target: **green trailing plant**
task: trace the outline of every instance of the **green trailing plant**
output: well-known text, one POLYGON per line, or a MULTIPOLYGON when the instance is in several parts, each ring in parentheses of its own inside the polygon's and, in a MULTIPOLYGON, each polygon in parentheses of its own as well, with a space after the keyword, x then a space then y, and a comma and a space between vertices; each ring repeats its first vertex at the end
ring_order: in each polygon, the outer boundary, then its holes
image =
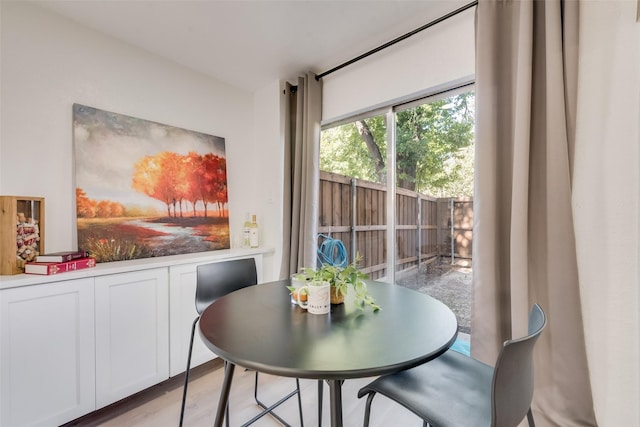
MULTIPOLYGON (((349 288, 353 288, 355 295, 355 303, 358 308, 362 310, 365 306, 369 306, 375 311, 382 309, 376 304, 374 299, 368 292, 365 280, 368 279, 368 275, 362 272, 357 268, 357 263, 362 259, 358 254, 355 261, 345 267, 340 267, 327 264, 323 264, 320 268, 316 269, 310 268, 303 268, 301 273, 298 273, 296 277, 300 280, 309 282, 314 281, 325 281, 330 283, 332 295, 332 299, 339 296, 345 297, 347 295, 349 288)), ((290 291, 294 291, 294 287, 288 287, 290 291)))

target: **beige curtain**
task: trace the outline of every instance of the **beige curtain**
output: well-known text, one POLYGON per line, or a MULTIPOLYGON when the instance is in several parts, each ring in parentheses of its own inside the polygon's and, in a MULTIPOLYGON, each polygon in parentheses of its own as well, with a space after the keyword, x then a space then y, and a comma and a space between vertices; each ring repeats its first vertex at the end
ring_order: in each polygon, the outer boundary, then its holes
POLYGON ((301 266, 314 267, 316 262, 318 197, 319 179, 319 159, 320 127, 322 104, 322 83, 316 79, 314 74, 307 72, 307 76, 298 77, 297 88, 287 83, 285 91, 287 96, 285 114, 285 152, 283 229, 284 233, 280 278, 285 278, 298 271, 301 266))
POLYGON ((575 155, 573 179, 573 206, 586 343, 596 419, 602 427, 640 426, 640 242, 640 24, 637 20, 638 3, 627 1, 594 1, 582 3, 580 9, 580 57, 575 155))
POLYGON ((477 111, 476 134, 476 179, 474 215, 472 355, 493 365, 503 340, 526 334, 527 313, 533 303, 539 303, 548 315, 548 325, 537 346, 535 358, 535 390, 533 408, 538 426, 587 426, 595 424, 584 336, 571 199, 575 125, 579 2, 574 1, 479 0, 476 18, 476 87, 477 111))

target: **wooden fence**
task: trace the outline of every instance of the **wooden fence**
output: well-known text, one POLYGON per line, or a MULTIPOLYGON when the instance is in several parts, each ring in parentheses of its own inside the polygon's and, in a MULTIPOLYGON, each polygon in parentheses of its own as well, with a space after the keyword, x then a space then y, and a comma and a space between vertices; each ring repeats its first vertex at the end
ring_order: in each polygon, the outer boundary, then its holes
MULTIPOLYGON (((326 172, 320 172, 320 180, 319 233, 342 241, 347 249, 349 261, 353 260, 354 254, 358 254, 363 258, 359 264, 362 270, 375 279, 386 275, 387 249, 386 198, 386 186, 326 172)), ((408 190, 397 188, 396 193, 396 223, 395 248, 397 252, 396 259, 396 271, 404 270, 445 257, 470 260, 471 256, 473 213, 473 203, 471 199, 438 199, 408 190)))

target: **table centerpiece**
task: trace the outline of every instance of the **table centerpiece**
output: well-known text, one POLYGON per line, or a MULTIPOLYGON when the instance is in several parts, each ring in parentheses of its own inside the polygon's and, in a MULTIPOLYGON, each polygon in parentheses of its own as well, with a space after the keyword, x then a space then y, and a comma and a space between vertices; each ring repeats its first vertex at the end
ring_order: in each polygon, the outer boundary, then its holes
MULTIPOLYGON (((381 308, 375 302, 374 298, 368 293, 365 280, 369 277, 357 268, 357 264, 361 259, 358 255, 354 262, 343 267, 327 264, 323 264, 317 269, 305 267, 301 272, 295 275, 296 279, 307 282, 312 282, 317 281, 330 283, 330 290, 331 304, 343 304, 350 287, 355 291, 355 303, 358 308, 362 309, 366 306, 370 306, 375 312, 381 308)), ((288 287, 292 293, 296 290, 292 287, 288 287)))

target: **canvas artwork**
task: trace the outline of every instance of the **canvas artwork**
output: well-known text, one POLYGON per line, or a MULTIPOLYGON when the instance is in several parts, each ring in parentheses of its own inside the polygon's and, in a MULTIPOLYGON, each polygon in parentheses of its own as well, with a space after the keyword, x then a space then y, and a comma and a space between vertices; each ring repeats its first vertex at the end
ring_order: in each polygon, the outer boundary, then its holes
POLYGON ((125 260, 226 249, 230 248, 225 146, 224 138, 205 134, 106 111, 74 103, 73 110, 73 132, 75 156, 76 202, 78 249, 88 251, 100 262, 125 260))

